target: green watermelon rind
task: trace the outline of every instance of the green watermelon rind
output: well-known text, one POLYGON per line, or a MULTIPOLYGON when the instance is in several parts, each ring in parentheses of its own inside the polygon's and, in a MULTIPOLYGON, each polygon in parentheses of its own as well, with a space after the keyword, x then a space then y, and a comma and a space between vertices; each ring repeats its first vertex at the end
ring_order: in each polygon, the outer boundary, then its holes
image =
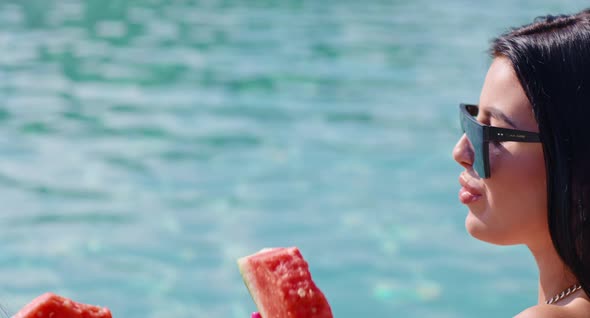
POLYGON ((245 285, 255 304, 258 310, 264 318, 266 314, 265 309, 261 305, 261 300, 258 293, 254 283, 254 279, 250 277, 249 273, 250 265, 248 262, 249 259, 254 256, 266 252, 281 248, 264 248, 254 254, 240 258, 238 260, 238 264, 239 270, 245 285))
MULTIPOLYGON (((238 260, 238 265, 240 272, 241 275, 245 285, 248 290, 249 293, 253 299, 256 305, 258 305, 256 300, 255 293, 255 292, 251 286, 250 280, 247 277, 247 272, 246 267, 249 265, 244 261, 246 260, 242 258, 238 260)), ((260 308, 257 309, 260 310, 260 308)))

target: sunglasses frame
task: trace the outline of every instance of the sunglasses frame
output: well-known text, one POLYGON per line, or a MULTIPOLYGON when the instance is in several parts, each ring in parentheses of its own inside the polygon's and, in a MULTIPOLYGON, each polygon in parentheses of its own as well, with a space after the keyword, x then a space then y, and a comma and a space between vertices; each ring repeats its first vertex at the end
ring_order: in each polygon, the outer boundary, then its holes
POLYGON ((481 132, 482 139, 480 154, 475 147, 473 141, 467 136, 474 150, 474 168, 481 178, 487 178, 491 177, 489 159, 489 141, 500 141, 528 142, 531 143, 540 142, 540 138, 538 133, 513 129, 496 127, 482 124, 477 121, 476 117, 479 111, 479 106, 475 104, 460 103, 460 122, 463 133, 467 133, 464 125, 468 124, 482 131, 481 132), (477 156, 481 156, 481 160, 483 160, 483 171, 478 171, 482 169, 479 165, 475 165, 475 163, 477 156))

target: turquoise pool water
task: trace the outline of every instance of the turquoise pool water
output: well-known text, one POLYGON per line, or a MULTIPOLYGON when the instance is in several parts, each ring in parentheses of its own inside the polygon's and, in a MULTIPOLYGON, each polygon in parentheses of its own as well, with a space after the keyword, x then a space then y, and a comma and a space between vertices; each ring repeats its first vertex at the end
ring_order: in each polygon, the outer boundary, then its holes
POLYGON ((536 270, 531 257, 523 247, 493 247, 470 238, 462 227, 466 210, 457 200, 459 166, 452 161, 451 150, 459 135, 457 103, 476 101, 489 60, 485 52, 490 39, 509 27, 527 23, 540 14, 580 11, 588 2, 552 0, 479 2, 465 1, 328 1, 130 1, 120 0, 66 1, 3 0, 0 7, 0 302, 13 313, 34 297, 49 290, 81 301, 109 306, 117 318, 248 317, 254 306, 240 278, 235 259, 268 246, 298 246, 309 261, 315 280, 328 297, 336 317, 510 317, 536 301, 536 270))

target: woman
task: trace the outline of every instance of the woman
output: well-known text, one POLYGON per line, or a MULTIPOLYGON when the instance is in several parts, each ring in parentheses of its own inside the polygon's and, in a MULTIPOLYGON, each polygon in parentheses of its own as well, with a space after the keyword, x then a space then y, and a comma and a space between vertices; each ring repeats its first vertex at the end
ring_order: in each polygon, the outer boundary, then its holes
POLYGON ((460 110, 463 134, 453 151, 453 157, 464 169, 459 178, 460 185, 459 198, 469 209, 465 225, 471 235, 483 241, 501 245, 525 244, 533 254, 539 269, 538 304, 523 311, 515 317, 590 317, 590 204, 590 9, 573 15, 549 16, 536 19, 532 24, 513 29, 493 41, 491 51, 493 60, 486 76, 478 105, 461 105, 460 110))
MULTIPOLYGON (((459 198, 469 209, 465 224, 469 233, 478 239, 500 245, 525 244, 533 254, 539 269, 538 304, 523 311, 515 317, 521 318, 570 317, 590 317, 590 193, 590 9, 577 14, 538 18, 534 23, 514 29, 494 40, 491 50, 493 60, 486 76, 478 105, 460 105, 461 125, 465 133, 458 142, 453 151, 454 159, 465 168, 459 179, 460 185, 459 198)), ((252 318, 261 317, 256 312, 252 318)))

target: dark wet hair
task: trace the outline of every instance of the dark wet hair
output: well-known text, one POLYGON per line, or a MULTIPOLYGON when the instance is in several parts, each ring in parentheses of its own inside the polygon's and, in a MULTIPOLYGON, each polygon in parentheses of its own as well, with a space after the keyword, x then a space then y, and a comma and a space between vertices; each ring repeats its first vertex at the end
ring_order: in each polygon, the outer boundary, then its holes
POLYGON ((585 292, 590 296, 590 8, 576 14, 539 17, 530 24, 510 30, 493 41, 490 52, 493 57, 505 57, 509 59, 530 102, 539 128, 546 168, 548 199, 548 219, 550 234, 554 245, 559 255, 571 272, 576 276, 585 292))

